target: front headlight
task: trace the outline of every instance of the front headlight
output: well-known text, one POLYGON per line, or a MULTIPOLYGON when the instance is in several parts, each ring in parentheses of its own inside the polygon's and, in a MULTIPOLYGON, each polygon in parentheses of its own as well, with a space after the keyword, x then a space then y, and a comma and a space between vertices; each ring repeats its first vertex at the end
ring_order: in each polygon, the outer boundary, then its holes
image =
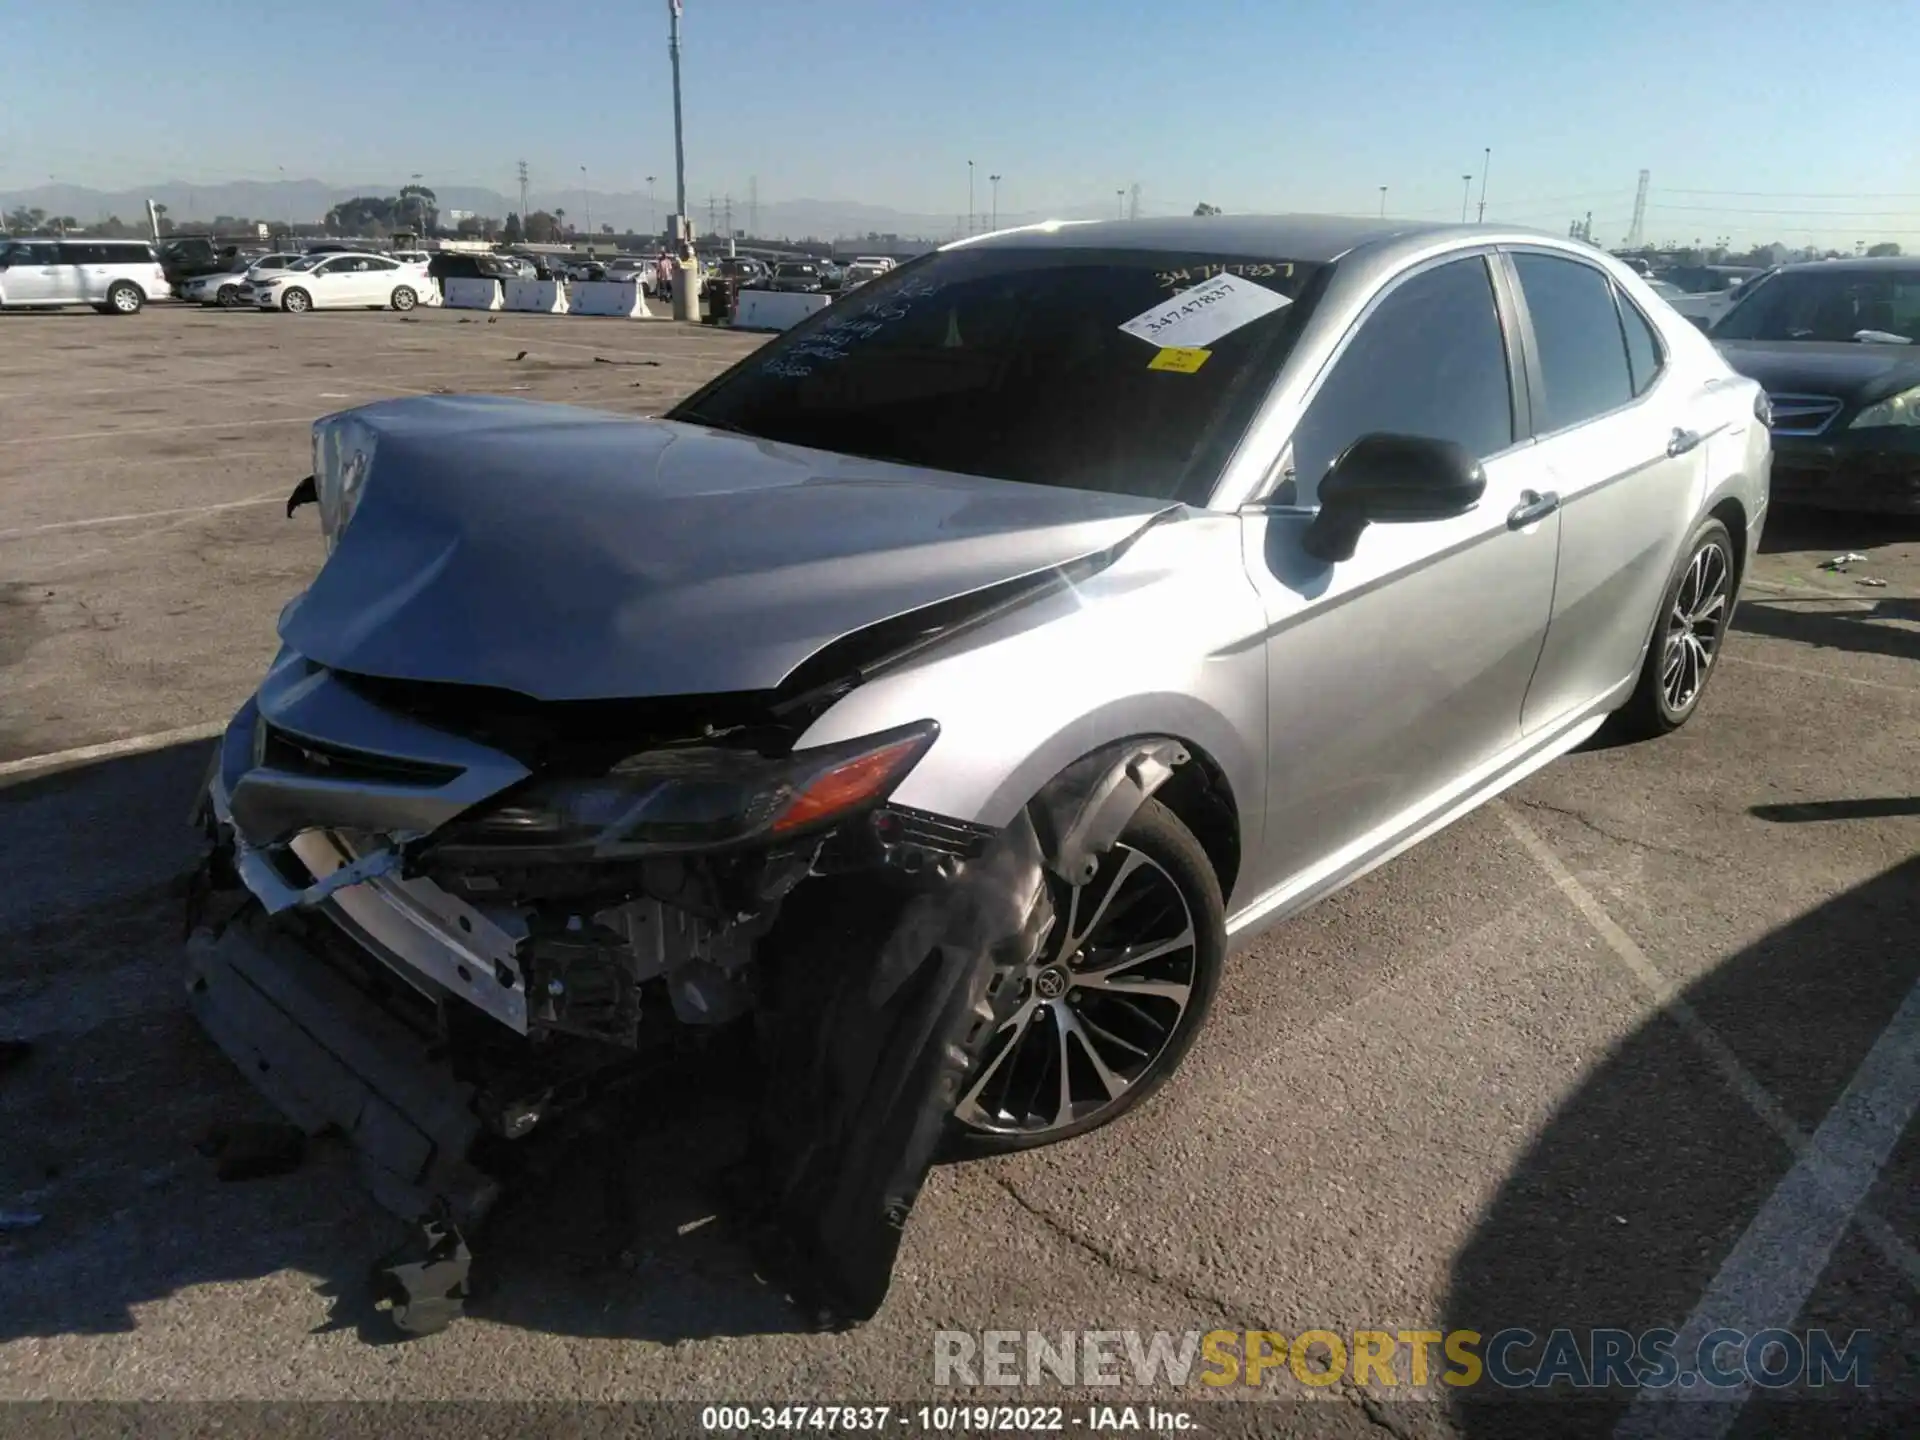
POLYGON ((1920 385, 1892 395, 1865 408, 1850 422, 1849 429, 1861 429, 1920 426, 1920 385))
POLYGON ((936 722, 925 721, 858 740, 775 757, 715 746, 691 746, 640 753, 623 760, 597 779, 534 780, 516 790, 506 803, 450 824, 432 847, 446 861, 517 863, 623 859, 653 854, 722 849, 804 835, 885 801, 939 734, 936 722))
POLYGON ((315 489, 326 547, 330 554, 356 511, 372 461, 376 437, 370 428, 349 414, 325 417, 314 424, 312 442, 315 489))

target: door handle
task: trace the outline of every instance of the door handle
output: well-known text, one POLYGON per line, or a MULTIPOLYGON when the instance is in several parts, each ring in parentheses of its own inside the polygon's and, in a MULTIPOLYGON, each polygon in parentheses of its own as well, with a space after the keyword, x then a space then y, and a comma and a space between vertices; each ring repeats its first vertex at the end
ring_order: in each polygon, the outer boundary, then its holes
POLYGON ((1698 446, 1703 438, 1700 433, 1676 427, 1672 432, 1666 450, 1668 457, 1677 457, 1690 451, 1698 446))
POLYGON ((1532 490, 1522 491, 1520 504, 1509 513, 1506 522, 1509 529, 1519 530, 1537 522, 1556 512, 1561 506, 1561 498, 1557 492, 1538 493, 1532 490))

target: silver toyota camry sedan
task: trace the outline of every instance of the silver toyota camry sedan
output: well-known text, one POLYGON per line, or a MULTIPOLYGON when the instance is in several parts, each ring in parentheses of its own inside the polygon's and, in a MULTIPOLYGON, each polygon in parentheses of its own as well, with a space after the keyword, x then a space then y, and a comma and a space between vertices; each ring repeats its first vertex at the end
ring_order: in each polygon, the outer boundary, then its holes
POLYGON ((1701 704, 1766 513, 1769 446, 1765 399, 1630 270, 1589 246, 1527 231, 1305 217, 1035 225, 956 243, 873 280, 747 357, 660 419, 472 396, 382 401, 316 423, 313 473, 288 504, 316 501, 326 563, 279 617, 282 650, 223 738, 198 811, 211 845, 188 946, 190 994, 208 1030, 294 1121, 348 1134, 378 1195, 397 1211, 477 1227, 506 1182, 497 1157, 663 1060, 728 1042, 757 1085, 743 1233, 772 1234, 793 1290, 827 1313, 860 1319, 883 1298, 899 1235, 932 1159, 1064 1139, 1116 1119, 1166 1081, 1202 1026, 1234 941, 1335 891, 1610 724, 1649 738, 1685 725, 1701 704))

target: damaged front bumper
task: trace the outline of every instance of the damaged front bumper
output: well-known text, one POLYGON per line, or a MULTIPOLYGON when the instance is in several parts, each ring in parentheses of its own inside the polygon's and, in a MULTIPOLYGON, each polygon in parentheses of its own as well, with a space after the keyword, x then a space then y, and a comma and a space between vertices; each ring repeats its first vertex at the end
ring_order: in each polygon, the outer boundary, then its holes
MULTIPOLYGON (((400 1216, 478 1224, 502 1190, 498 1153, 661 1045, 752 1012, 764 1094, 737 1220, 800 1305, 830 1321, 864 1320, 882 1303, 903 1228, 971 1068, 1018 1003, 1019 979, 1047 942, 1059 886, 1082 883, 1137 807, 1186 755, 1171 741, 1128 742, 1069 768, 1004 831, 868 804, 786 841, 676 855, 660 847, 610 863, 450 866, 445 857, 473 855, 471 817, 537 791, 543 777, 502 750, 368 700, 355 685, 287 650, 223 735, 197 811, 213 844, 187 948, 189 1000, 207 1031, 265 1096, 308 1132, 337 1131, 352 1141, 372 1195, 400 1216)), ((843 793, 850 765, 826 772, 843 793)))

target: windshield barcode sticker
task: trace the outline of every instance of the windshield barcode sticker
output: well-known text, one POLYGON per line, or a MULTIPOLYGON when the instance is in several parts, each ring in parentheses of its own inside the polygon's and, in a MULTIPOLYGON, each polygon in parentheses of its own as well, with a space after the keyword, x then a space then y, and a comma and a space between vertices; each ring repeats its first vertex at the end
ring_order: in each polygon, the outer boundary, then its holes
POLYGON ((1125 332, 1161 348, 1197 349, 1206 347, 1223 336, 1292 303, 1287 297, 1231 273, 1224 273, 1201 284, 1184 290, 1119 326, 1125 332))

